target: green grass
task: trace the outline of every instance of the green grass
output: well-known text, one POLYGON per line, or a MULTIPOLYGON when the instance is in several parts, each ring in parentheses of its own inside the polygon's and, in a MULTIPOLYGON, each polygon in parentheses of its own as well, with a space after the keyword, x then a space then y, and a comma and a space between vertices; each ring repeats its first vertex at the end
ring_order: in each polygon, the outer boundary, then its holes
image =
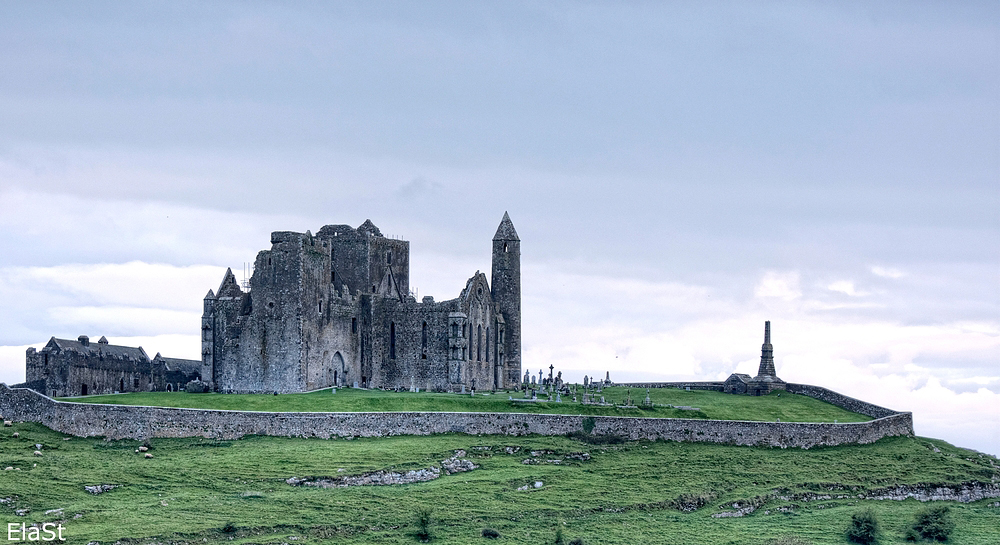
MULTIPOLYGON (((787 512, 777 511, 790 503, 776 499, 744 518, 711 518, 725 504, 781 491, 788 493, 825 490, 835 484, 863 490, 898 484, 988 482, 1000 479, 997 459, 931 439, 907 437, 886 438, 872 445, 817 448, 806 451, 691 443, 638 441, 605 447, 560 437, 479 437, 455 434, 344 440, 249 437, 239 440, 153 439, 152 460, 134 452, 141 442, 70 438, 37 424, 17 424, 12 428, 0 428, 0 467, 15 466, 20 471, 0 471, 0 498, 15 498, 11 503, 0 503, 0 524, 64 520, 70 543, 109 542, 129 538, 131 543, 417 543, 415 515, 420 509, 433 508, 433 544, 495 542, 479 537, 483 528, 496 528, 502 535, 498 543, 551 543, 559 526, 567 540, 582 536, 590 544, 678 543, 762 545, 772 538, 796 534, 817 545, 845 543, 844 532, 852 514, 865 506, 876 510, 886 534, 882 543, 901 544, 907 526, 925 505, 918 502, 831 500, 798 503, 787 512), (465 449, 481 469, 410 485, 324 489, 289 486, 284 480, 292 476, 337 476, 390 468, 403 470, 427 467, 451 455, 455 449, 465 449), (672 505, 681 498, 707 498, 707 504, 692 512, 681 512, 672 505), (565 459, 563 464, 525 465, 531 450, 553 450, 539 459, 565 459), (83 491, 84 484, 119 483, 122 487, 95 497, 83 491), (570 461, 565 453, 589 452, 590 461, 570 461), (518 492, 517 488, 537 480, 545 483, 541 489, 518 492), (32 457, 35 442, 44 444, 42 457, 32 457), (504 453, 503 446, 521 446, 516 454, 504 453), (25 517, 14 516, 14 509, 31 509, 25 517), (61 507, 63 515, 43 513, 61 507)), ((990 500, 967 504, 948 503, 957 524, 953 544, 1000 544, 1000 510, 990 500)))
MULTIPOLYGON (((688 391, 676 389, 650 389, 650 397, 656 407, 649 409, 627 409, 573 403, 571 396, 561 402, 522 403, 511 401, 507 397, 521 398, 523 394, 513 392, 474 396, 442 393, 402 393, 354 389, 339 389, 335 395, 328 390, 300 394, 266 395, 244 394, 190 394, 182 392, 155 392, 94 396, 66 399, 79 402, 238 410, 288 412, 322 412, 399 411, 509 412, 662 417, 675 418, 708 418, 712 419, 797 422, 853 422, 866 421, 870 418, 806 396, 781 392, 759 397, 733 395, 710 391, 688 391), (669 408, 664 405, 697 407, 698 411, 669 408)), ((622 404, 628 394, 624 387, 604 388, 605 401, 622 404)), ((632 389, 632 401, 639 404, 645 397, 645 390, 632 389)))

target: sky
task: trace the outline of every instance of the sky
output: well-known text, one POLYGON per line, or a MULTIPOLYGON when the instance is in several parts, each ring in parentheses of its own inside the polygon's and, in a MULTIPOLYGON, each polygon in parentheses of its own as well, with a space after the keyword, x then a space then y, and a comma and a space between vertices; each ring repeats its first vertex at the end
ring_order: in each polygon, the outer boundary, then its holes
POLYGON ((916 433, 1000 455, 1000 5, 989 2, 354 2, 72 3, 0 3, 0 382, 23 381, 25 348, 85 334, 175 357, 198 358, 201 300, 231 266, 239 278, 274 230, 316 231, 325 224, 374 222, 386 234, 411 241, 410 286, 439 300, 454 298, 477 269, 490 273, 491 237, 506 210, 522 239, 523 363, 531 372, 553 365, 572 381, 609 372, 613 380, 721 380, 733 372, 756 374, 765 319, 771 321, 777 375, 913 413, 916 433))

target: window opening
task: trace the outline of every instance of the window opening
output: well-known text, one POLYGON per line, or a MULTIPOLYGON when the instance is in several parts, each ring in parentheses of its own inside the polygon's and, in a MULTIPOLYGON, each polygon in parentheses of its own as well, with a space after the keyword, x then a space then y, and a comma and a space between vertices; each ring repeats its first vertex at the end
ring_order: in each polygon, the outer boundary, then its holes
POLYGON ((476 356, 477 361, 482 361, 481 353, 482 351, 482 327, 480 324, 477 328, 477 347, 476 351, 477 357, 476 356))
POLYGON ((88 395, 88 388, 87 384, 82 384, 81 387, 81 395, 84 396, 88 395))
POLYGON ((396 359, 396 339, 395 326, 394 322, 390 322, 390 359, 396 359))
POLYGON ((124 380, 123 378, 120 378, 119 391, 119 392, 123 392, 125 391, 124 380))
POLYGON ((352 318, 351 325, 351 333, 356 335, 357 331, 357 320, 356 318, 352 318))

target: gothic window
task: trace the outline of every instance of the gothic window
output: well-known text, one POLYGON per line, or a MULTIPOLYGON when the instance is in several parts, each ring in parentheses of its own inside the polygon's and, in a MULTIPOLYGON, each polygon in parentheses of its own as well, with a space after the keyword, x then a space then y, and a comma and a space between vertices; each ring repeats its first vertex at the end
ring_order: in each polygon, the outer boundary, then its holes
POLYGON ((387 251, 386 254, 386 263, 390 265, 392 264, 392 255, 391 251, 387 251))
POLYGON ((396 358, 396 337, 395 326, 394 322, 390 322, 390 352, 389 356, 391 360, 396 358))
POLYGON ((335 271, 331 270, 331 283, 334 283, 336 280, 336 275, 335 271))
POLYGON ((318 304, 318 310, 319 314, 322 314, 322 301, 319 301, 318 304))
POLYGON ((505 253, 508 252, 508 243, 504 241, 503 250, 505 253))
POLYGON ((124 379, 120 377, 119 392, 124 392, 125 390, 125 386, 124 379))
POLYGON ((485 350, 485 358, 486 362, 489 362, 490 348, 490 336, 489 329, 487 326, 486 333, 486 338, 485 336, 486 341, 485 350))
POLYGON ((356 318, 352 318, 351 325, 351 333, 356 335, 357 331, 357 320, 356 318))
POLYGON ((476 356, 477 361, 482 361, 482 353, 481 355, 482 349, 482 327, 480 324, 477 328, 477 347, 476 351, 477 357, 476 356))

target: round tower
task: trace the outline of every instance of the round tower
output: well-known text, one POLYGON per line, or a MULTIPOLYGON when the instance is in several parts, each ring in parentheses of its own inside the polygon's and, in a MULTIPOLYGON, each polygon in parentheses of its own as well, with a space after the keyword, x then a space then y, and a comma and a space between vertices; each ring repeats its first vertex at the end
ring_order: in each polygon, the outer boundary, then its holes
POLYGON ((520 270, 520 240, 506 211, 493 239, 491 282, 491 294, 498 307, 503 319, 502 327, 495 329, 498 333, 497 346, 503 350, 496 361, 503 366, 503 384, 497 386, 506 388, 513 387, 518 384, 521 378, 521 332, 520 321, 521 299, 520 270))

